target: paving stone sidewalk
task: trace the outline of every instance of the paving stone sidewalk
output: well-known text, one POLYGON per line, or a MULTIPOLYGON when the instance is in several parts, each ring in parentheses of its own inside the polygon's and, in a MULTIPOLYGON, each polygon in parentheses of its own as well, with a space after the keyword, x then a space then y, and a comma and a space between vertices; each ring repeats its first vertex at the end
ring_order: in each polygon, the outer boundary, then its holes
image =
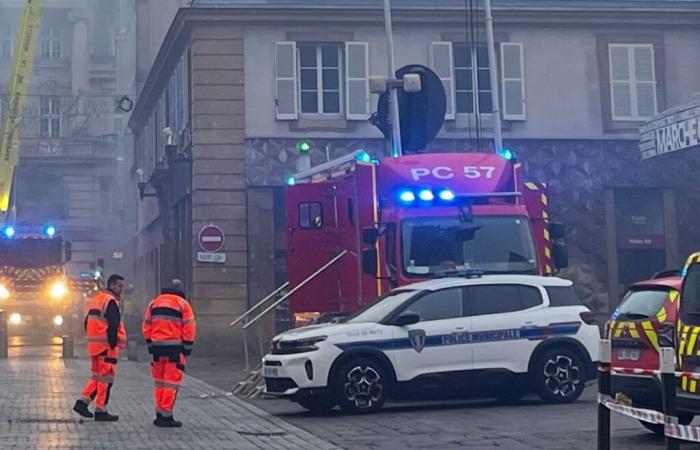
POLYGON ((70 410, 90 372, 87 359, 64 360, 53 358, 13 358, 0 361, 0 449, 110 449, 300 449, 332 449, 336 447, 242 400, 226 395, 223 391, 192 377, 186 377, 179 393, 175 416, 185 424, 182 429, 160 429, 153 426, 152 384, 148 364, 120 361, 117 368, 117 378, 110 403, 110 412, 121 416, 118 423, 97 423, 91 420, 83 420, 70 410))

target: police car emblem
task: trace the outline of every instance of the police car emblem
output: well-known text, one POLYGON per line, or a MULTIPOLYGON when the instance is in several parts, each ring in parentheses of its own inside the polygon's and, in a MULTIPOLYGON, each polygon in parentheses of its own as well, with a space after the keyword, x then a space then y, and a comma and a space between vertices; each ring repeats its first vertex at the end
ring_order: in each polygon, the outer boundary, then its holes
POLYGON ((417 353, 421 353, 425 345, 426 341, 426 335, 424 330, 409 330, 409 340, 412 346, 417 353))

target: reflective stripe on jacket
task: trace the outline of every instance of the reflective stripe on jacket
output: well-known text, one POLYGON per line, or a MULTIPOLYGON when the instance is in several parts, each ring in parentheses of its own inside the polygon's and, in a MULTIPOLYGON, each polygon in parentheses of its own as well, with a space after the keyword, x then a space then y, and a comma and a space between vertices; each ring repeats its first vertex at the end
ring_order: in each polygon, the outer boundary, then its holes
MULTIPOLYGON (((97 356, 110 348, 108 340, 108 322, 105 316, 109 303, 113 300, 119 308, 119 301, 111 292, 103 290, 97 293, 91 300, 86 319, 86 328, 88 352, 89 356, 97 356)), ((118 345, 121 349, 125 347, 127 338, 125 329, 120 320, 118 331, 118 345)))
POLYGON ((190 352, 194 343, 196 331, 195 317, 191 306, 187 300, 180 296, 173 294, 165 293, 159 295, 151 301, 146 309, 142 330, 145 340, 155 349, 159 347, 180 348, 186 353, 190 352))

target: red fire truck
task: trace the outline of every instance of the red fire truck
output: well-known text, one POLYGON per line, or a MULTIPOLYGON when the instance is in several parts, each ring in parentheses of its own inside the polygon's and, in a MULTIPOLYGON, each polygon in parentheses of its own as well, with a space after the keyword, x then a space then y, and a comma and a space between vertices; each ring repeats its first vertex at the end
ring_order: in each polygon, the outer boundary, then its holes
POLYGON ((286 200, 288 231, 287 265, 290 288, 296 289, 289 300, 296 326, 328 316, 344 315, 355 311, 395 287, 434 277, 455 275, 516 273, 521 274, 548 275, 567 265, 563 226, 550 220, 546 185, 526 182, 521 177, 521 166, 509 149, 498 154, 476 153, 423 154, 408 155, 376 161, 366 151, 359 151, 299 173, 287 180, 286 200))

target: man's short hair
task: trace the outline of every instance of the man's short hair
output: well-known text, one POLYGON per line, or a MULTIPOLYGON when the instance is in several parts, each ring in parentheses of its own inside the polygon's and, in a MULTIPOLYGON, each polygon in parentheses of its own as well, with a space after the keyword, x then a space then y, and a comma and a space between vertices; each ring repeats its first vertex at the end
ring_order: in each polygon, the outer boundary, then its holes
POLYGON ((108 278, 107 285, 108 287, 119 281, 122 281, 126 279, 122 276, 118 274, 113 274, 108 278))
POLYGON ((172 280, 171 280, 169 288, 172 289, 182 291, 184 291, 184 287, 183 282, 179 279, 174 279, 172 280))

